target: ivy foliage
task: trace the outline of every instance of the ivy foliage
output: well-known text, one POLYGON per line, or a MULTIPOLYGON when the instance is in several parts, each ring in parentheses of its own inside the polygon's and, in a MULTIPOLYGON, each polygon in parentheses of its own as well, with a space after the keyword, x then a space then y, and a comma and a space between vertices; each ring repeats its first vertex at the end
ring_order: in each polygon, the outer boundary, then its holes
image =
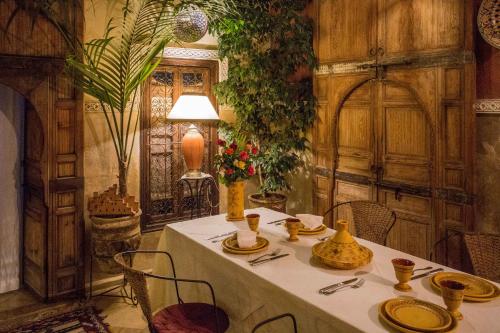
POLYGON ((236 122, 230 126, 224 125, 225 129, 229 128, 239 136, 256 143, 261 153, 256 162, 260 176, 260 192, 264 194, 277 191, 291 189, 286 176, 294 171, 301 163, 300 154, 307 149, 306 131, 312 126, 315 116, 315 100, 312 90, 312 83, 310 78, 296 82, 292 78, 298 69, 315 69, 317 61, 314 55, 312 43, 312 21, 301 14, 308 2, 304 0, 241 0, 236 2, 234 13, 211 25, 211 32, 218 34, 220 58, 228 58, 228 79, 219 83, 214 90, 219 101, 232 107, 236 115, 236 122))

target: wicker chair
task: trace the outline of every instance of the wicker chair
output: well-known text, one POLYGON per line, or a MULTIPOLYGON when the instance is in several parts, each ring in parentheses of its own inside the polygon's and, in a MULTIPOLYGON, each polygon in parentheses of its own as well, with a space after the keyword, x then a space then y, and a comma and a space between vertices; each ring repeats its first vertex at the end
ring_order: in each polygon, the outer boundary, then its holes
POLYGON ((464 241, 474 270, 474 274, 496 282, 500 282, 500 235, 484 234, 476 234, 464 233, 464 241))
POLYGON ((434 244, 430 257, 432 261, 438 251, 438 247, 443 245, 444 265, 456 268, 461 269, 460 265, 456 267, 453 263, 449 261, 449 249, 457 248, 457 244, 465 244, 466 253, 461 254, 469 257, 474 274, 493 281, 500 283, 500 254, 500 235, 486 234, 453 230, 447 229, 444 237, 439 240, 434 244))
POLYGON ((354 224, 356 231, 356 236, 382 245, 386 245, 388 235, 396 220, 396 214, 388 208, 376 202, 368 201, 348 201, 336 205, 328 209, 324 215, 325 216, 340 206, 345 205, 350 205, 352 211, 354 224))
POLYGON ((122 266, 126 279, 131 286, 136 295, 138 301, 146 318, 150 332, 167 333, 197 332, 198 333, 221 333, 226 331, 229 326, 229 322, 228 317, 224 311, 216 306, 214 291, 212 287, 208 282, 201 280, 183 279, 177 278, 173 260, 171 256, 168 252, 158 251, 129 251, 116 254, 114 258, 117 263, 122 266), (153 315, 147 285, 146 278, 154 278, 172 282, 175 284, 176 294, 178 303, 165 308, 153 315), (137 254, 161 254, 166 256, 170 262, 172 269, 173 277, 169 277, 151 274, 132 268, 132 258, 137 254), (200 303, 184 303, 180 296, 178 286, 178 282, 183 282, 201 284, 206 285, 211 292, 212 304, 200 303))
POLYGON ((252 333, 255 333, 261 327, 272 322, 283 318, 288 317, 292 320, 293 325, 294 333, 297 333, 297 326, 295 317, 291 314, 289 313, 285 313, 265 320, 256 325, 252 331, 252 333))

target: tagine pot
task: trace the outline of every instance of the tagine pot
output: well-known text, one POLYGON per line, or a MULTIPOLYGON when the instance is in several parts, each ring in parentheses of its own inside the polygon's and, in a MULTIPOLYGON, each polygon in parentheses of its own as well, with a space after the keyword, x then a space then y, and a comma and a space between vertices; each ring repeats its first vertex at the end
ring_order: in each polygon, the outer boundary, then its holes
POLYGON ((348 270, 356 268, 370 263, 374 253, 369 249, 357 243, 357 242, 348 231, 348 222, 344 220, 339 220, 336 224, 336 234, 328 239, 313 246, 312 251, 313 256, 326 265, 335 268, 348 270))

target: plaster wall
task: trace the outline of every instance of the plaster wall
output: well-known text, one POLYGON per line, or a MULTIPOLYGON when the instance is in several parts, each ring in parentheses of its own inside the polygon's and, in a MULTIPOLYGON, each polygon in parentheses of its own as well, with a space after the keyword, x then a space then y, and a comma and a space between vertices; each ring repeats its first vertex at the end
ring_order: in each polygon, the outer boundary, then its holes
MULTIPOLYGON (((94 192, 98 192, 117 182, 117 176, 118 172, 112 140, 106 125, 105 119, 94 99, 86 95, 84 99, 85 105, 84 127, 85 139, 85 205, 88 197, 94 192)), ((310 176, 310 153, 303 157, 307 165, 290 176, 293 189, 289 194, 289 211, 293 213, 312 212, 312 182, 310 176)), ((85 19, 85 41, 102 36, 107 20, 113 15, 119 15, 121 8, 109 6, 106 1, 94 1, 93 6, 87 4, 85 19)), ((135 144, 128 180, 130 194, 139 198, 140 184, 140 135, 138 131, 135 140, 135 144)), ((180 45, 176 44, 169 46, 177 47, 206 49, 217 49, 217 38, 208 34, 195 43, 180 45)), ((227 204, 227 191, 225 187, 220 185, 220 213, 226 212, 227 204)), ((234 120, 234 114, 231 109, 220 107, 219 111, 221 119, 228 121, 234 120)), ((257 179, 247 182, 246 197, 250 194, 256 192, 257 179)), ((88 227, 90 223, 86 217, 88 227)), ((248 201, 245 206, 248 207, 248 201)))
MULTIPOLYGON (((478 114, 476 120, 476 163, 475 167, 476 177, 476 215, 475 228, 482 232, 500 234, 500 205, 498 204, 500 196, 500 50, 493 47, 485 42, 476 28, 475 41, 477 70, 476 83, 476 96, 478 101, 489 101, 496 112, 478 114)), ((480 7, 481 0, 475 0, 476 10, 480 7)))
POLYGON ((8 87, 0 85, 0 187, 2 191, 2 198, 0 202, 0 293, 18 289, 20 282, 20 235, 22 223, 22 167, 24 119, 24 98, 8 87))

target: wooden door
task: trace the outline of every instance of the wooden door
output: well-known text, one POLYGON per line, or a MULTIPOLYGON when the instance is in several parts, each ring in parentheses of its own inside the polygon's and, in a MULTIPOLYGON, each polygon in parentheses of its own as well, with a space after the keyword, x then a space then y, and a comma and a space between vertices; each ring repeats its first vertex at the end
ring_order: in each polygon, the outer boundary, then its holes
MULTIPOLYGON (((190 124, 189 123, 173 124, 165 119, 180 95, 187 93, 199 93, 209 96, 214 106, 216 105, 212 92, 212 87, 217 77, 217 61, 185 60, 168 60, 158 67, 145 84, 144 96, 145 110, 141 117, 141 206, 143 213, 141 217, 142 229, 147 231, 160 229, 165 223, 182 219, 177 208, 181 203, 177 202, 177 188, 176 183, 186 171, 181 151, 180 143, 190 124)), ((214 127, 199 123, 195 123, 205 137, 205 149, 202 172, 215 174, 212 168, 212 157, 215 153, 215 141, 216 133, 214 127)), ((192 200, 188 195, 184 200, 192 200)), ((217 198, 212 198, 214 203, 217 198)))
MULTIPOLYGON (((426 114, 411 92, 406 88, 396 83, 383 80, 370 80, 353 91, 342 104, 338 118, 337 160, 335 174, 335 182, 334 203, 356 200, 370 200, 377 201, 397 211, 397 222, 389 238, 389 246, 417 256, 428 257, 433 214, 432 189, 432 169, 431 128, 426 114)), ((335 218, 341 218, 353 221, 348 206, 342 206, 336 213, 335 218)))
POLYGON ((316 33, 317 46, 316 50, 320 63, 344 61, 357 61, 373 59, 376 54, 377 14, 377 0, 317 0, 316 6, 318 21, 323 24, 317 26, 316 33))
POLYGON ((47 230, 48 222, 47 217, 48 209, 44 203, 44 187, 41 173, 43 169, 42 158, 45 143, 42 123, 36 111, 30 103, 26 100, 25 123, 24 173, 23 234, 23 283, 25 284, 39 295, 43 297, 47 294, 47 283, 46 279, 47 269, 47 230))
POLYGON ((463 50, 465 38, 464 12, 467 1, 460 0, 379 0, 378 17, 378 56, 384 58, 411 56, 418 54, 428 54, 463 50))
POLYGON ((430 237, 433 225, 432 177, 433 173, 432 162, 434 154, 431 144, 433 142, 429 117, 410 90, 403 86, 394 82, 379 81, 377 85, 377 119, 378 161, 377 165, 378 189, 377 197, 379 202, 394 210, 397 216, 397 220, 393 230, 389 236, 388 245, 408 253, 424 258, 428 256, 431 244, 430 237))

